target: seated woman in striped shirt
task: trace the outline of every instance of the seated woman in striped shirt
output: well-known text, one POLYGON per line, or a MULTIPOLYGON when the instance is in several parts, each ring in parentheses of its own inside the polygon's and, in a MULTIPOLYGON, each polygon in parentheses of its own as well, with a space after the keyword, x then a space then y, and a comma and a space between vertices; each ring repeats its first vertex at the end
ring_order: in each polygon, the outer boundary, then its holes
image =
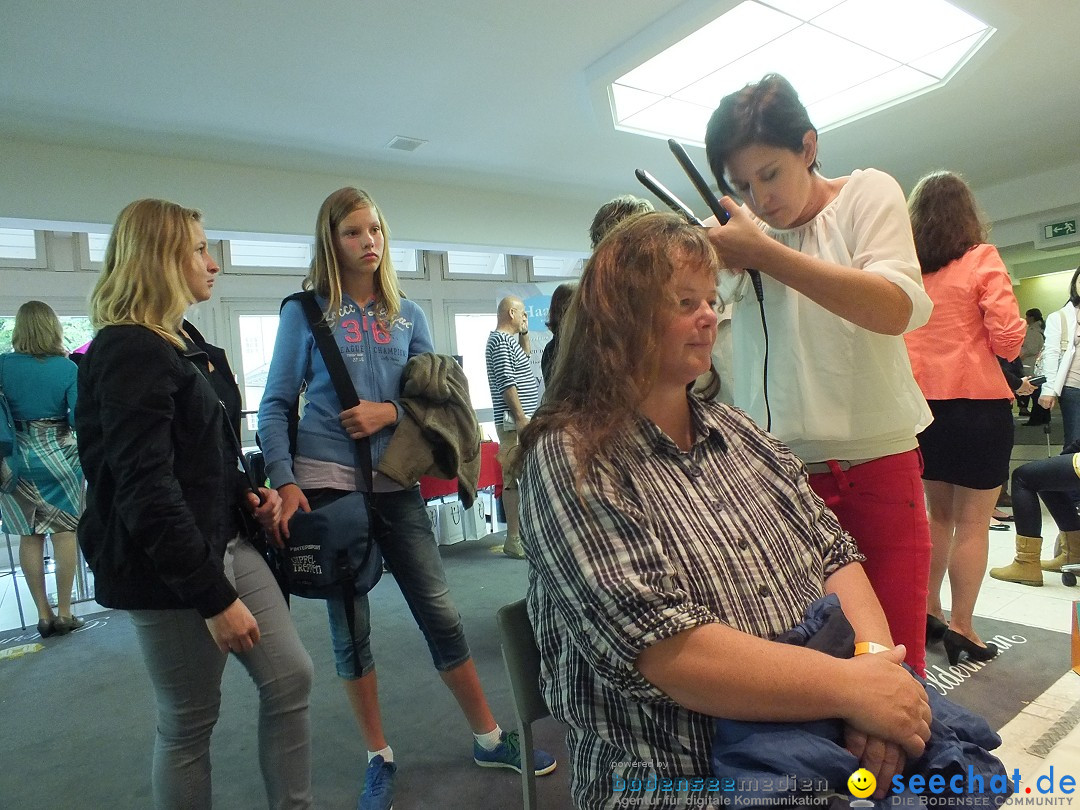
POLYGON ((703 231, 668 213, 650 213, 622 223, 607 236, 588 262, 567 314, 549 395, 522 435, 522 535, 530 569, 528 606, 541 656, 543 693, 554 716, 567 724, 575 807, 614 808, 626 796, 617 787, 653 777, 708 776, 714 718, 779 721, 839 718, 845 722, 847 747, 877 778, 878 796, 928 740, 931 715, 925 692, 901 666, 906 649, 893 645, 887 621, 863 571, 857 546, 811 489, 801 461, 740 411, 687 394, 689 385, 708 369, 717 327, 717 259, 703 231), (770 640, 801 621, 808 604, 827 593, 837 595, 863 649, 879 653, 844 659, 770 640))

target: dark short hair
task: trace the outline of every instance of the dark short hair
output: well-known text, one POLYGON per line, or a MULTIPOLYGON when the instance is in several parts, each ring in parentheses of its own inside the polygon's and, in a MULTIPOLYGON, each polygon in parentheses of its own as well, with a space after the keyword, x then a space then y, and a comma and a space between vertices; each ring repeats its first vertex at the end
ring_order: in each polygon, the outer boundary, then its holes
MULTIPOLYGON (((817 132, 791 83, 781 75, 770 72, 760 80, 724 97, 710 118, 705 134, 706 154, 711 169, 721 190, 728 195, 735 193, 725 180, 725 164, 734 152, 748 145, 757 144, 782 148, 797 152, 803 150, 803 138, 808 131, 817 132)), ((820 165, 816 158, 810 169, 817 169, 820 165)))
POLYGON ((559 285, 553 292, 550 301, 547 322, 547 326, 553 334, 558 331, 561 321, 569 305, 576 284, 567 282, 559 285))
POLYGON ((1072 274, 1069 286, 1069 301, 1075 306, 1080 307, 1080 294, 1077 293, 1076 289, 1078 276, 1080 278, 1080 267, 1077 267, 1072 274))
POLYGON ((1040 309, 1038 308, 1031 308, 1026 311, 1025 316, 1029 318, 1032 318, 1041 322, 1044 322, 1044 319, 1040 309))
POLYGON ((618 196, 601 206, 595 214, 589 230, 592 249, 595 249, 613 227, 630 216, 655 211, 654 206, 647 200, 627 194, 618 196))

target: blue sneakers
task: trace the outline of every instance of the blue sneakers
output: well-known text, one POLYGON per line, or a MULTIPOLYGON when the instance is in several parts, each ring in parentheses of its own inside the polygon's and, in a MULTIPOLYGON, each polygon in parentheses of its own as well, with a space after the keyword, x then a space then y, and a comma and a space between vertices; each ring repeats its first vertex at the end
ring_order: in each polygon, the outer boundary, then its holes
POLYGON ((366 771, 363 791, 359 799, 357 810, 392 810, 394 782, 396 771, 396 764, 392 762, 386 762, 382 756, 376 755, 369 763, 366 771))
MULTIPOLYGON (((498 746, 491 751, 487 750, 474 740, 474 762, 481 767, 508 768, 521 773, 521 754, 517 730, 508 733, 504 731, 498 746)), ((538 749, 534 749, 533 766, 535 776, 543 776, 549 774, 555 770, 557 765, 555 758, 545 751, 538 749)))

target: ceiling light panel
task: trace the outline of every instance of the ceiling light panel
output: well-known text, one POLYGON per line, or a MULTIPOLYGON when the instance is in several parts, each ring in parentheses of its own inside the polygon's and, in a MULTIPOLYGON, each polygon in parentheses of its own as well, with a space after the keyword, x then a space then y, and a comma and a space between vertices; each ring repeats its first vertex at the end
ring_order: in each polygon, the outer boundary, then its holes
POLYGON ((783 74, 795 87, 820 131, 926 92, 951 77, 996 30, 943 0, 817 0, 746 0, 712 22, 618 78, 611 86, 610 97, 616 128, 653 136, 701 143, 708 117, 722 97, 771 72, 783 74))
POLYGON ((861 44, 903 63, 908 63, 949 44, 986 29, 984 24, 942 0, 905 0, 901 3, 878 0, 849 0, 814 19, 814 25, 861 44))
POLYGON ((706 77, 678 94, 677 98, 713 108, 723 96, 735 91, 771 72, 779 73, 792 81, 805 105, 826 97, 899 66, 897 62, 811 25, 801 25, 782 38, 777 39, 747 55, 731 65, 706 77), (816 63, 812 78, 807 72, 806 64, 816 63))
POLYGON ((755 2, 748 1, 741 4, 623 76, 616 83, 665 95, 671 95, 700 77, 719 69, 790 31, 799 25, 799 20, 755 2))
POLYGON ((816 103, 808 106, 808 111, 811 121, 846 121, 853 120, 892 105, 882 99, 907 98, 924 91, 936 82, 936 78, 906 66, 901 66, 889 72, 816 103))
POLYGON ((846 0, 763 0, 764 4, 786 13, 802 21, 809 21, 832 8, 843 3, 846 0))

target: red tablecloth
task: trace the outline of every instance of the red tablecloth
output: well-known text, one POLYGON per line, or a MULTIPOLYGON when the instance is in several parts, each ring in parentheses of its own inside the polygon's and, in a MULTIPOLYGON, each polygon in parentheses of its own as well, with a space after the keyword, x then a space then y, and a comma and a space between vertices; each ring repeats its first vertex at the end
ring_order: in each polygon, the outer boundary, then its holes
MULTIPOLYGON (((498 442, 486 441, 481 444, 481 466, 477 488, 482 489, 494 487, 496 497, 501 496, 503 480, 501 467, 495 457, 499 448, 498 442)), ((451 480, 422 476, 419 483, 422 496, 425 500, 458 494, 457 479, 451 480)))

